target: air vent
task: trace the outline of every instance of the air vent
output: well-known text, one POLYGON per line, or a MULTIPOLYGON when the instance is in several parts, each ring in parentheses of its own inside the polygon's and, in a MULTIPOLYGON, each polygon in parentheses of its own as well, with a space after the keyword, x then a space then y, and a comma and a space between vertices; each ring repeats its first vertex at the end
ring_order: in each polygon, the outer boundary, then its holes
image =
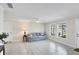
POLYGON ((7 4, 9 8, 13 8, 13 7, 12 3, 7 3, 7 4))

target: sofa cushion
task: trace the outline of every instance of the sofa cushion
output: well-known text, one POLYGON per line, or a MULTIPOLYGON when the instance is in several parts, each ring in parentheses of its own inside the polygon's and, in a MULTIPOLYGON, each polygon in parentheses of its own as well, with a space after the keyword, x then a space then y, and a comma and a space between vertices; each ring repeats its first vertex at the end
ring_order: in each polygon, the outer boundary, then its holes
POLYGON ((42 40, 46 39, 46 35, 43 33, 31 33, 31 35, 32 36, 28 37, 28 41, 33 41, 42 40))

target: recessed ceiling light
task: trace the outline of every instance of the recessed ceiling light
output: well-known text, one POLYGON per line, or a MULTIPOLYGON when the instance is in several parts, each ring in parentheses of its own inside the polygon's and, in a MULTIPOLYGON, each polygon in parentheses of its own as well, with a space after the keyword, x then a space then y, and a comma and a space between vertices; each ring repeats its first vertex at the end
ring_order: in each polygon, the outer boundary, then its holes
POLYGON ((36 21, 36 23, 40 23, 40 21, 36 21))

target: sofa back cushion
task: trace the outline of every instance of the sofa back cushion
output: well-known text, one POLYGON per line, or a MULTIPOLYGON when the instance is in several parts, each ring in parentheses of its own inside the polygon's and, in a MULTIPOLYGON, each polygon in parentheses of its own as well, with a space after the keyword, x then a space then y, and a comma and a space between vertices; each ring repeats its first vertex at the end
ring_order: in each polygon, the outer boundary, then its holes
POLYGON ((37 33, 31 33, 31 34, 33 37, 38 36, 44 36, 44 33, 39 33, 35 32, 37 33))

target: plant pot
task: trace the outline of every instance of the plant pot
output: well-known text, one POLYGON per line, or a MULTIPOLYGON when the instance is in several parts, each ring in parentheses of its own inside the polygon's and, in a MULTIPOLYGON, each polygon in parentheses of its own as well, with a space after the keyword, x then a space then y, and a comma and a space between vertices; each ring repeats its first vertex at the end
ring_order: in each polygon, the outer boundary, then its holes
POLYGON ((3 44, 6 44, 8 42, 5 42, 2 38, 1 40, 3 44))
POLYGON ((0 40, 0 46, 5 44, 0 40))

